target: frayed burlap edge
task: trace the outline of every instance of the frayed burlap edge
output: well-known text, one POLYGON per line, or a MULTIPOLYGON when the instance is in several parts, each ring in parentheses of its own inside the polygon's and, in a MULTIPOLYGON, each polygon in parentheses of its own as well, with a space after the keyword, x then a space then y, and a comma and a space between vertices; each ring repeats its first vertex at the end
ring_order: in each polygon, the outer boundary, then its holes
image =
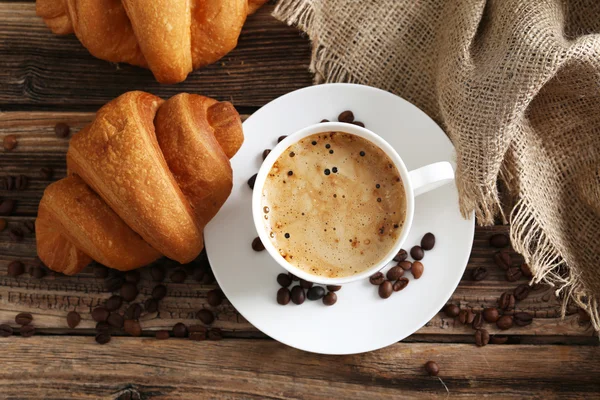
MULTIPOLYGON (((597 298, 585 287, 579 275, 571 268, 569 274, 564 274, 566 265, 560 253, 550 242, 540 224, 536 221, 532 206, 524 199, 519 199, 512 209, 510 216, 510 236, 514 249, 521 254, 535 272, 530 284, 543 282, 555 288, 555 294, 562 299, 561 316, 565 316, 569 302, 573 302, 587 312, 590 316, 592 325, 596 331, 600 331, 600 305, 597 298)), ((314 75, 314 83, 335 82, 357 83, 350 72, 340 65, 335 54, 330 53, 320 41, 313 27, 314 15, 313 0, 297 0, 279 3, 272 14, 275 18, 297 27, 308 35, 312 43, 312 55, 309 69, 314 75)), ((460 197, 460 205, 462 216, 469 215, 473 209, 479 223, 486 225, 493 223, 494 216, 500 216, 506 224, 506 216, 496 187, 476 188, 474 194, 473 189, 457 181, 460 197)), ((501 168, 499 179, 510 188, 514 178, 507 168, 501 168)))

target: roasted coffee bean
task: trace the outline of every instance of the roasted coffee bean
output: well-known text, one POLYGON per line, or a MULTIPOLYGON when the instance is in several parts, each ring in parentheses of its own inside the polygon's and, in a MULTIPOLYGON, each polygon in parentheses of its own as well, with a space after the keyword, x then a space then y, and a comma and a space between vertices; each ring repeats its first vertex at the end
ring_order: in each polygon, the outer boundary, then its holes
POLYGON ((319 122, 322 123, 331 122, 327 119, 323 119, 319 122))
POLYGON ((148 298, 144 303, 144 308, 147 313, 153 313, 157 312, 159 307, 159 303, 156 299, 150 298, 148 298))
POLYGON ((362 122, 358 121, 353 121, 352 124, 359 126, 364 128, 365 126, 366 125, 362 122))
POLYGON ((137 297, 139 293, 138 289, 136 285, 130 282, 124 282, 120 290, 121 297, 126 301, 128 302, 132 302, 137 297))
POLYGON ((4 150, 8 151, 12 151, 17 145, 18 144, 17 137, 14 135, 5 135, 3 139, 3 146, 4 150))
POLYGON ((504 292, 501 296, 498 301, 498 305, 501 310, 505 311, 509 311, 514 309, 515 303, 515 298, 513 294, 508 292, 504 292))
POLYGON ((25 325, 20 327, 20 335, 25 338, 33 336, 35 334, 35 330, 34 326, 30 325, 25 325))
POLYGON ((205 273, 201 282, 204 285, 209 285, 214 283, 215 282, 215 278, 213 273, 211 272, 213 271, 207 270, 209 271, 205 271, 205 273))
POLYGON ((54 129, 55 135, 59 138, 65 138, 69 136, 70 132, 70 127, 66 123, 60 122, 55 125, 54 129))
POLYGON ((183 338, 187 337, 188 333, 188 329, 186 325, 182 323, 177 323, 173 326, 172 330, 174 336, 178 338, 183 338))
POLYGON ((109 277, 105 279, 104 284, 106 290, 110 292, 112 292, 116 291, 120 289, 124 283, 124 279, 123 277, 119 275, 115 275, 111 276, 109 274, 109 277))
POLYGON ((515 282, 521 278, 522 277, 522 273, 519 267, 510 267, 506 272, 506 280, 510 282, 515 282))
POLYGON ((399 278, 403 276, 405 271, 399 266, 395 266, 390 269, 386 274, 387 279, 391 281, 395 281, 399 279, 399 278))
POLYGON ((497 321, 499 319, 500 315, 498 309, 494 308, 495 307, 491 307, 489 308, 485 308, 483 311, 483 319, 488 322, 493 323, 497 321))
POLYGON ((204 278, 205 274, 205 272, 204 268, 195 268, 192 273, 192 278, 198 282, 202 282, 204 278))
POLYGON ((319 286, 314 286, 308 290, 307 294, 307 298, 312 301, 314 301, 319 300, 325 296, 325 290, 323 287, 319 286))
POLYGON ((512 261, 509 253, 508 250, 502 250, 500 251, 495 253, 494 256, 494 260, 495 264, 505 270, 507 270, 511 267, 512 263, 512 261))
POLYGON ((125 281, 128 282, 135 284, 139 283, 141 276, 139 270, 133 270, 131 271, 127 271, 124 276, 125 281))
POLYGON ((518 312, 513 315, 514 324, 520 327, 526 326, 532 323, 533 318, 532 315, 526 312, 518 312))
POLYGON ((197 314, 197 318, 201 320, 204 324, 209 325, 213 323, 215 319, 214 315, 210 310, 206 309, 200 309, 197 314))
POLYGON ((28 185, 28 180, 27 176, 23 175, 20 175, 15 178, 15 189, 21 191, 26 189, 28 185))
POLYGON ((7 270, 7 274, 12 277, 17 277, 23 274, 25 270, 25 268, 22 262, 18 261, 13 261, 8 265, 7 270))
POLYGON ((113 327, 118 328, 122 328, 124 323, 124 319, 123 316, 118 313, 114 312, 112 313, 111 313, 107 319, 108 324, 113 327))
POLYGON ((385 281, 385 277, 383 273, 381 272, 377 272, 369 278, 370 283, 374 285, 380 285, 385 281))
POLYGON ((513 325, 513 317, 508 315, 504 315, 497 320, 496 324, 499 329, 504 330, 510 329, 513 325))
POLYGON ((468 315, 468 311, 466 310, 460 310, 458 315, 458 319, 461 324, 466 324, 467 322, 468 315))
POLYGON ((99 278, 104 279, 108 277, 109 273, 109 272, 108 268, 100 264, 95 264, 93 269, 95 278, 99 278))
POLYGON ((126 333, 132 336, 137 337, 141 336, 142 332, 142 330, 139 321, 131 319, 128 319, 124 321, 124 329, 126 333))
POLYGON ((32 221, 24 221, 22 224, 24 230, 31 234, 34 233, 35 233, 35 223, 32 221))
POLYGON ((426 371, 430 376, 438 376, 439 372, 439 367, 436 362, 432 361, 427 361, 424 366, 426 371))
POLYGON ((435 244, 435 237, 433 234, 429 232, 424 235, 421 241, 421 246, 423 250, 432 250, 435 244))
POLYGON ((126 310, 124 314, 125 319, 139 319, 139 316, 140 318, 142 312, 142 308, 140 304, 138 303, 132 303, 126 310))
POLYGON ((17 324, 22 326, 27 325, 31 323, 33 319, 33 316, 29 313, 20 313, 15 317, 15 321, 17 324))
POLYGON ((323 298, 322 300, 324 305, 329 306, 330 306, 334 305, 337 301, 337 294, 334 292, 328 292, 323 298))
POLYGON ((103 345, 109 343, 111 339, 111 335, 108 333, 98 333, 95 337, 95 341, 99 344, 103 345))
POLYGON ((397 292, 403 290, 409 283, 409 282, 408 278, 403 277, 394 282, 392 286, 393 291, 397 292))
POLYGON ((346 110, 339 114, 338 119, 339 122, 352 123, 354 120, 354 115, 352 111, 348 110, 346 110))
POLYGON ((167 292, 167 288, 165 285, 159 284, 161 285, 158 285, 153 288, 151 296, 155 299, 160 301, 161 300, 166 296, 167 292))
POLYGON ((0 202, 0 215, 4 216, 11 215, 14 210, 16 205, 16 201, 13 199, 5 199, 0 202))
POLYGON ((151 277, 154 282, 160 282, 164 281, 166 274, 165 268, 163 266, 155 265, 150 268, 150 273, 151 277))
POLYGON ((256 237, 252 242, 252 249, 255 251, 259 252, 265 250, 265 248, 262 242, 259 237, 256 237))
POLYGON ((393 260, 397 262, 402 262, 406 260, 408 256, 408 254, 405 249, 400 249, 400 250, 396 255, 393 260))
POLYGON ((523 276, 528 279, 532 279, 533 278, 533 274, 527 263, 522 263, 520 266, 521 271, 523 276))
POLYGON ((252 189, 253 191, 255 183, 257 176, 257 174, 253 174, 248 180, 247 183, 251 190, 252 189))
POLYGON ((490 343, 495 344, 503 344, 507 342, 508 341, 508 337, 507 336, 499 335, 495 335, 490 338, 490 343))
POLYGON ((418 261, 423 259, 424 255, 424 250, 419 246, 415 246, 411 248, 410 253, 410 254, 413 259, 418 261))
POLYGON ((508 246, 510 242, 508 236, 504 234, 495 234, 490 237, 490 241, 489 242, 492 247, 499 248, 503 248, 508 246))
POLYGON ((287 136, 288 135, 281 135, 283 136, 278 137, 277 141, 278 143, 284 140, 287 136))
POLYGON ((416 261, 412 263, 411 271, 412 274, 415 279, 419 279, 422 275, 424 271, 424 267, 422 263, 418 261, 416 261))
POLYGON ((412 262, 408 261, 403 261, 399 262, 398 266, 400 266, 403 270, 407 271, 411 269, 412 267, 412 262))
POLYGON ((5 324, 1 324, 3 325, 0 325, 0 337, 8 337, 12 335, 13 333, 13 328, 9 325, 5 324))
POLYGON ((484 321, 484 319, 481 313, 476 313, 472 323, 472 328, 477 330, 482 328, 484 321))
POLYGON ((68 326, 72 329, 76 328, 79 324, 81 320, 81 318, 80 314, 74 311, 72 311, 67 314, 67 322, 68 326))
POLYGON ((222 289, 213 289, 207 293, 207 300, 208 304, 214 307, 216 307, 222 304, 224 296, 222 291, 220 290, 222 289))
POLYGON ((9 230, 9 236, 12 241, 17 242, 21 242, 24 238, 24 234, 22 230, 18 228, 13 228, 9 230))
POLYGON ((105 302, 105 306, 107 310, 112 311, 118 310, 121 306, 123 302, 123 298, 122 297, 117 295, 113 295, 105 302))
POLYGON ((169 331, 165 330, 160 330, 155 333, 155 338, 159 340, 165 340, 170 338, 170 334, 169 331))
POLYGON ((520 284, 515 288, 513 292, 515 299, 519 301, 523 300, 528 297, 530 290, 531 290, 529 285, 527 284, 520 284))
POLYGON ((103 322, 107 321, 108 317, 109 317, 110 313, 105 307, 98 307, 93 309, 91 314, 94 321, 99 322, 103 322))
POLYGON ((301 279, 299 278, 294 275, 290 273, 288 273, 288 274, 292 280, 293 281, 298 281, 301 279))
POLYGON ((54 172, 52 168, 50 167, 42 167, 40 170, 40 177, 45 180, 49 180, 52 179, 53 173, 54 172))
POLYGON ((45 267, 39 266, 35 265, 37 266, 32 266, 29 271, 30 275, 33 277, 37 279, 41 279, 45 277, 47 275, 47 271, 45 267))
POLYGON ((270 154, 271 150, 269 149, 265 149, 262 154, 262 158, 264 161, 269 154, 270 154))
POLYGON ((341 290, 342 286, 336 285, 327 285, 326 287, 328 291, 335 292, 341 290))
POLYGON ((486 278, 488 274, 488 272, 486 268, 482 266, 481 266, 474 268, 471 272, 471 279, 474 281, 480 281, 486 278))
POLYGON ((304 289, 309 289, 315 285, 311 282, 307 281, 303 279, 300 279, 300 286, 304 289))
POLYGON ((283 287, 278 290, 277 295, 277 303, 281 305, 287 305, 290 301, 291 297, 291 293, 289 289, 287 287, 285 288, 283 287))
POLYGON ((305 293, 303 288, 299 286, 294 286, 291 291, 291 299, 294 304, 300 305, 300 304, 304 303, 305 299, 305 293))
POLYGON ((378 293, 381 298, 386 299, 390 297, 392 295, 393 291, 393 286, 392 282, 388 280, 384 280, 379 286, 378 293))
POLYGON ((208 340, 217 341, 222 339, 223 337, 223 335, 221 329, 217 328, 212 328, 208 330, 207 335, 208 340))
POLYGON ((7 225, 7 221, 5 219, 1 218, 0 219, 0 232, 4 231, 4 229, 5 229, 7 225))
POLYGON ((170 277, 171 281, 175 283, 182 283, 186 280, 187 276, 187 275, 183 269, 179 269, 175 271, 170 275, 170 277))
POLYGON ((488 331, 484 329, 477 329, 475 333, 475 342, 478 347, 480 347, 484 346, 488 344, 490 340, 490 336, 488 331))
POLYGON ((194 325, 189 327, 189 336, 188 336, 190 340, 199 341, 201 341, 206 340, 207 336, 207 330, 208 329, 203 326, 199 325, 194 325))
POLYGON ((96 332, 110 332, 112 329, 110 325, 107 322, 103 321, 102 322, 98 322, 95 327, 96 332))

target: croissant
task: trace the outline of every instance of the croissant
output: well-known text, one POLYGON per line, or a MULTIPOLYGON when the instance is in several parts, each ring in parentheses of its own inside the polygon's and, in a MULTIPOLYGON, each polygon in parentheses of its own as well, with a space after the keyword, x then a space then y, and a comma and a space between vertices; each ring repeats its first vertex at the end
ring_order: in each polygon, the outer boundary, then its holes
POLYGON ((163 255, 185 264, 197 257, 203 247, 203 229, 224 203, 232 190, 232 171, 229 160, 239 149, 243 141, 242 127, 239 115, 231 104, 198 95, 179 94, 166 101, 147 93, 137 91, 126 93, 102 107, 93 121, 72 137, 67 154, 69 176, 47 186, 40 203, 36 225, 37 248, 39 257, 50 269, 70 275, 77 273, 93 260, 124 272, 150 263, 163 255))
POLYGON ((93 56, 111 62, 123 62, 150 69, 160 83, 175 83, 183 81, 192 70, 215 62, 236 47, 238 38, 247 16, 264 4, 268 0, 153 0, 149 1, 131 0, 36 0, 36 12, 55 34, 63 35, 74 33, 93 56))

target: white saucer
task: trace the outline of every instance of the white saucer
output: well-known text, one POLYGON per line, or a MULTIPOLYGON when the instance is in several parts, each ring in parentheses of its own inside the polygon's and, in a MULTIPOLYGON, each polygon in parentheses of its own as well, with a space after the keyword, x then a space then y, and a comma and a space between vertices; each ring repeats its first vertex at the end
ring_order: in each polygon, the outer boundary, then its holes
POLYGON ((257 236, 252 219, 251 194, 247 181, 261 166, 263 149, 274 147, 279 136, 289 134, 323 119, 335 120, 341 111, 352 110, 356 118, 391 144, 403 159, 409 170, 438 161, 454 161, 454 149, 444 132, 425 113, 401 98, 384 91, 366 86, 347 84, 329 84, 309 87, 284 95, 261 108, 244 123, 245 143, 233 159, 234 183, 232 194, 218 214, 204 230, 208 256, 218 283, 231 303, 251 324, 276 340, 302 350, 326 354, 350 354, 375 350, 392 344, 415 332, 432 318, 448 300, 458 284, 466 266, 472 246, 474 231, 474 217, 467 221, 460 216, 456 186, 448 185, 416 198, 413 226, 404 247, 408 250, 419 242, 424 233, 431 232, 436 235, 436 245, 424 258, 425 271, 419 280, 413 280, 411 274, 407 274, 411 281, 405 289, 384 300, 378 297, 377 288, 366 280, 345 285, 338 293, 338 302, 329 308, 320 301, 306 301, 300 306, 290 303, 283 307, 276 302, 277 285, 276 276, 285 271, 265 252, 254 252, 251 247, 252 240, 257 236))

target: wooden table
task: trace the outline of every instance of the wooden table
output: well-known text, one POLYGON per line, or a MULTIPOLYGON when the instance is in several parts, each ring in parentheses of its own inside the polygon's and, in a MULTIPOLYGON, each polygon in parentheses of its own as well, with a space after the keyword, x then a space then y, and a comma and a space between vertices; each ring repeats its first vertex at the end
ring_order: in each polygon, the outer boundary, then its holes
MULTIPOLYGON (((159 312, 142 317, 144 336, 138 339, 118 331, 107 346, 96 345, 90 311, 110 296, 89 268, 75 277, 53 276, 36 279, 26 274, 16 279, 6 275, 8 262, 18 259, 31 264, 35 256, 35 237, 28 232, 22 242, 13 242, 6 228, 0 235, 0 322, 13 324, 17 312, 32 312, 37 334, 29 339, 18 336, 0 339, 0 397, 23 398, 119 398, 243 397, 248 398, 365 398, 410 396, 446 396, 446 390, 438 378, 427 376, 422 367, 427 360, 435 360, 441 368, 440 376, 452 396, 535 396, 541 398, 559 396, 583 398, 600 397, 600 347, 589 323, 581 322, 576 309, 568 308, 566 319, 560 319, 560 306, 551 288, 542 287, 516 306, 536 316, 531 325, 502 332, 510 336, 507 344, 475 347, 472 328, 439 314, 417 332, 401 343, 371 353, 347 356, 324 356, 297 351, 266 337, 247 322, 227 303, 215 308, 217 319, 214 325, 225 332, 223 341, 157 340, 152 337, 155 330, 171 328, 177 321, 196 325, 195 312, 206 305, 206 293, 215 286, 188 281, 182 284, 168 283, 168 295, 161 303, 159 312), (67 328, 66 313, 76 309, 84 318, 77 329, 67 328)), ((75 132, 90 121, 99 106, 128 90, 145 90, 166 98, 184 90, 231 101, 246 116, 278 96, 312 83, 308 69, 310 50, 308 39, 271 17, 272 5, 265 7, 247 21, 237 49, 216 64, 191 74, 186 82, 176 85, 158 85, 147 71, 125 65, 115 65, 92 58, 73 36, 55 37, 34 14, 34 2, 16 2, 0 0, 0 136, 16 134, 19 146, 12 152, 0 152, 0 176, 27 174, 31 181, 24 191, 0 191, 0 198, 18 199, 17 213, 7 218, 10 228, 35 219, 37 206, 48 180, 39 176, 40 167, 53 167, 55 180, 65 175, 65 156, 68 140, 55 138, 53 127, 59 121, 67 122, 75 132)), ((493 233, 509 231, 505 226, 476 229, 474 246, 465 275, 450 302, 477 311, 495 304, 500 293, 513 290, 517 284, 505 281, 504 272, 493 264, 488 239, 493 233), (485 280, 477 282, 470 280, 471 269, 485 265, 490 273, 485 280)), ((148 297, 154 285, 144 270, 138 300, 148 297)), ((491 334, 498 333, 494 325, 487 325, 491 334)))

